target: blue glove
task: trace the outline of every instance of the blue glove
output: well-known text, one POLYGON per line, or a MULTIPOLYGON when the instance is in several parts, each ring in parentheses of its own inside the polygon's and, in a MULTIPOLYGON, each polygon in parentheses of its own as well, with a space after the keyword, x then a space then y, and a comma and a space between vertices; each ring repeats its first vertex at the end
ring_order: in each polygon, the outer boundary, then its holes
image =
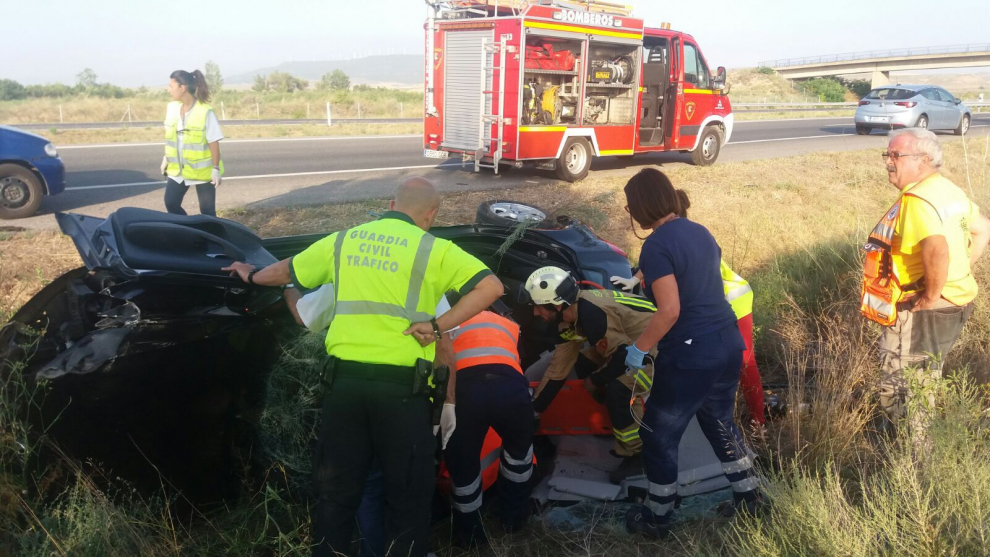
POLYGON ((626 352, 625 364, 628 368, 636 370, 643 369, 644 366, 643 361, 647 353, 637 348, 635 344, 631 344, 628 348, 626 352))

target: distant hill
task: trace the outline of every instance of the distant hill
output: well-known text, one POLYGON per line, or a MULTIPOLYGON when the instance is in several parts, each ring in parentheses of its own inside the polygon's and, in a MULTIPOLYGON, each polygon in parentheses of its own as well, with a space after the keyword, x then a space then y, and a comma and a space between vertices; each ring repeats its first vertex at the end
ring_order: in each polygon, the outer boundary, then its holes
POLYGON ((339 69, 348 75, 352 84, 387 85, 417 85, 423 82, 424 68, 422 55, 389 55, 385 56, 372 56, 350 60, 286 62, 273 67, 263 68, 225 78, 225 84, 235 85, 242 84, 253 84, 256 75, 267 75, 277 71, 285 72, 312 81, 319 80, 324 74, 339 69))

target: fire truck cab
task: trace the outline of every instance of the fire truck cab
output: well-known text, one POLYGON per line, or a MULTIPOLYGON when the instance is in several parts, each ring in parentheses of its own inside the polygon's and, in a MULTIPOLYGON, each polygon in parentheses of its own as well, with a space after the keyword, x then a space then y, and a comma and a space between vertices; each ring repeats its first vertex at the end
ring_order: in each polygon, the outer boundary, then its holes
POLYGON ((697 42, 691 35, 670 29, 669 23, 650 29, 626 7, 599 0, 438 0, 431 3, 426 29, 424 156, 443 160, 454 154, 476 167, 498 170, 500 165, 522 166, 528 162, 554 171, 561 180, 576 181, 587 176, 593 157, 623 156, 662 151, 690 152, 693 164, 710 166, 732 134, 733 120, 723 66, 712 74, 697 42))

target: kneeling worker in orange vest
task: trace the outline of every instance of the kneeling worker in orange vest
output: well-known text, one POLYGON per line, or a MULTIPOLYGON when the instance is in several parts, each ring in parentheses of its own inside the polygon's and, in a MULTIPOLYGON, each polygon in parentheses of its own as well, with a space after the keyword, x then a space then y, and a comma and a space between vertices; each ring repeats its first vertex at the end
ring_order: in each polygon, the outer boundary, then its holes
POLYGON ((483 311, 452 332, 456 375, 456 428, 446 447, 445 458, 453 484, 453 529, 456 541, 465 546, 488 544, 481 522, 480 507, 482 503, 482 468, 488 465, 479 460, 490 427, 502 438, 498 484, 500 514, 506 529, 512 531, 521 528, 526 518, 527 501, 530 491, 533 472, 533 412, 527 382, 522 370, 518 353, 519 325, 490 311, 483 311))

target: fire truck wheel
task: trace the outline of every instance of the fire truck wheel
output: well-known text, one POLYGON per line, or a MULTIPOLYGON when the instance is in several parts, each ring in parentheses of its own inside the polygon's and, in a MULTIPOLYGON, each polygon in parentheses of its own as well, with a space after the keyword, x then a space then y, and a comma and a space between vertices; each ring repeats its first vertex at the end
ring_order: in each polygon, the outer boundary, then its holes
POLYGON ((501 200, 497 199, 483 202, 478 206, 476 214, 476 223, 510 227, 514 227, 520 223, 529 221, 539 223, 537 227, 544 228, 551 227, 552 223, 547 220, 548 213, 539 207, 509 200, 501 200))
POLYGON ((590 143, 585 138, 577 137, 571 137, 565 144, 560 157, 556 162, 555 174, 561 180, 572 182, 578 181, 586 177, 590 169, 592 157, 592 151, 590 143))
POLYGON ((708 166, 713 164, 716 160, 719 154, 721 145, 721 137, 717 129, 713 126, 709 126, 704 129, 699 140, 696 148, 691 153, 692 163, 697 166, 708 166))

